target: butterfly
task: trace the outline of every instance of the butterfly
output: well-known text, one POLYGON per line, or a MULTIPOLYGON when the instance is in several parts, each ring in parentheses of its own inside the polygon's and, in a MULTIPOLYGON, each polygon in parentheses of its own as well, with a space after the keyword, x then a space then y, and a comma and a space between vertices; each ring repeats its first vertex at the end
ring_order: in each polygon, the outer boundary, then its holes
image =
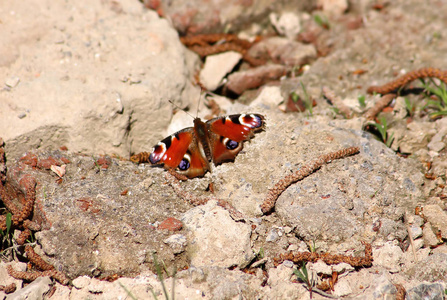
POLYGON ((237 114, 214 118, 208 121, 204 122, 199 118, 194 118, 194 127, 189 127, 179 131, 165 138, 154 146, 147 160, 153 165, 162 165, 167 169, 171 169, 180 174, 190 178, 202 176, 209 170, 211 161, 216 165, 229 161, 233 161, 237 155, 243 148, 243 142, 250 139, 255 133, 264 129, 265 125, 265 119, 263 115, 257 114, 237 114))

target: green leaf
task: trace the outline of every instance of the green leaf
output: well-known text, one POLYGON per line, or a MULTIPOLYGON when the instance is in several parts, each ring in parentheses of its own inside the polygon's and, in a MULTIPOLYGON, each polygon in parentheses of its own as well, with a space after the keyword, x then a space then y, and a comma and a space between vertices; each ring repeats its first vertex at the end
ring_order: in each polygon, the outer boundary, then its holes
POLYGON ((6 232, 6 236, 8 236, 9 235, 12 223, 12 215, 11 213, 7 213, 6 218, 6 225, 7 229, 6 232))
POLYGON ((359 96, 358 97, 358 101, 360 105, 361 108, 365 108, 366 106, 366 99, 365 95, 361 95, 359 96))

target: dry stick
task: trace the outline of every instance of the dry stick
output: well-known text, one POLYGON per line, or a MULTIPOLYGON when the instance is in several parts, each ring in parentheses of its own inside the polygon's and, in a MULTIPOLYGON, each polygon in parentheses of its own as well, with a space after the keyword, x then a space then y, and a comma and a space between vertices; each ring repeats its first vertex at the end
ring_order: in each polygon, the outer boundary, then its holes
POLYGON ((33 281, 39 277, 42 277, 49 276, 55 279, 61 283, 62 285, 66 285, 69 283, 69 279, 61 272, 59 272, 55 270, 49 270, 41 272, 26 272, 14 270, 12 266, 8 265, 6 268, 9 275, 17 279, 20 279, 28 281, 33 281))
POLYGON ((389 104, 396 96, 396 94, 386 94, 379 99, 374 106, 369 109, 364 115, 364 117, 368 120, 373 120, 379 112, 381 112, 385 107, 389 105, 389 104))
POLYGON ((396 286, 397 291, 396 296, 396 300, 405 300, 406 291, 402 284, 394 284, 395 288, 396 286))
POLYGON ((321 260, 327 264, 338 264, 343 262, 348 264, 354 267, 370 267, 373 261, 372 250, 371 244, 364 242, 361 243, 365 246, 365 255, 362 257, 357 257, 346 255, 337 255, 326 253, 306 252, 290 251, 284 254, 280 254, 279 256, 274 258, 274 265, 276 266, 287 260, 291 261, 295 263, 299 263, 304 261, 309 262, 316 262, 319 260, 321 260))
POLYGON ((410 243, 410 247, 411 246, 415 261, 416 262, 418 261, 413 239, 410 226, 409 225, 408 218, 408 214, 409 213, 405 212, 404 217, 404 221, 408 234, 410 243))
POLYGON ((447 72, 436 68, 427 67, 429 68, 423 68, 416 70, 412 71, 388 83, 381 86, 372 86, 367 89, 367 92, 371 94, 376 93, 384 95, 392 92, 419 78, 425 78, 430 77, 437 78, 447 84, 447 72))
POLYGON ((268 194, 261 206, 261 211, 265 214, 271 211, 274 207, 277 200, 281 193, 287 189, 290 185, 308 176, 320 168, 323 164, 328 163, 335 159, 339 159, 359 153, 359 147, 350 147, 338 151, 322 155, 312 162, 304 166, 299 170, 293 174, 289 175, 285 177, 275 184, 275 186, 269 190, 268 194))
POLYGON ((53 270, 54 268, 55 267, 48 263, 39 256, 30 245, 26 245, 25 247, 25 251, 30 262, 35 265, 38 269, 42 271, 53 270))
POLYGON ((326 86, 322 88, 322 90, 324 97, 328 99, 339 111, 345 118, 349 119, 352 117, 351 113, 351 109, 344 104, 342 99, 333 92, 330 88, 326 86))
POLYGON ((141 152, 139 153, 134 155, 130 157, 130 159, 132 162, 140 164, 141 163, 147 163, 149 162, 149 158, 150 154, 149 152, 141 152))

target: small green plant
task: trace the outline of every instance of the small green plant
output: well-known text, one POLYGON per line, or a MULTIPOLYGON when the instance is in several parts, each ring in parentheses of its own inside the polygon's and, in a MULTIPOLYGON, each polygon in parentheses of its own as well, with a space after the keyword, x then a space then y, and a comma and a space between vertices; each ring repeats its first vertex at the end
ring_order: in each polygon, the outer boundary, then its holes
POLYGON ((312 244, 309 245, 310 251, 311 253, 315 253, 316 251, 316 249, 315 240, 312 240, 312 244))
MULTIPOLYGON (((158 261, 155 253, 153 253, 153 257, 155 268, 156 268, 157 276, 161 284, 163 291, 166 300, 174 300, 175 298, 174 288, 175 286, 175 280, 176 270, 174 267, 173 274, 173 278, 171 292, 171 298, 169 298, 163 276, 162 271, 162 269, 158 261)), ((150 289, 154 299, 156 300, 158 299, 153 289, 152 288, 150 289)), ((166 269, 166 266, 163 267, 166 269)))
POLYGON ((421 80, 424 88, 427 100, 426 105, 422 108, 424 109, 429 107, 435 110, 435 111, 429 114, 432 119, 436 119, 441 117, 447 115, 447 89, 446 84, 442 82, 438 85, 430 77, 430 81, 433 86, 429 85, 428 83, 423 80, 421 80), (431 96, 435 96, 434 100, 431 96))
POLYGON ((118 281, 119 284, 124 290, 127 294, 132 300, 137 300, 137 296, 136 298, 129 289, 120 282, 118 281))
POLYGON ((313 288, 315 283, 313 279, 309 277, 305 261, 303 264, 301 268, 299 269, 294 269, 293 272, 297 277, 300 280, 305 284, 310 294, 310 299, 312 299, 312 294, 313 288))
POLYGON ((328 20, 327 17, 318 15, 315 15, 314 17, 314 21, 320 26, 325 29, 330 29, 330 25, 328 20))
POLYGON ((388 135, 388 131, 387 133, 388 127, 387 122, 385 118, 384 117, 380 117, 378 118, 379 122, 378 123, 374 122, 375 123, 369 123, 369 125, 371 125, 380 133, 380 137, 387 147, 389 147, 391 146, 394 139, 394 134, 388 135))
POLYGON ((12 245, 12 236, 10 235, 11 231, 12 223, 12 215, 11 213, 7 213, 6 216, 6 232, 3 232, 0 228, 0 233, 2 237, 2 244, 6 244, 8 248, 8 246, 12 245))
POLYGON ((415 110, 415 106, 406 96, 404 99, 406 109, 408 116, 412 117, 414 114, 415 110))
POLYGON ((99 165, 97 161, 94 157, 95 156, 92 156, 93 162, 94 160, 95 165, 99 171, 100 169, 101 171, 101 166, 99 165))
POLYGON ((366 106, 366 99, 365 95, 359 95, 357 99, 358 99, 359 104, 362 109, 364 109, 366 106))

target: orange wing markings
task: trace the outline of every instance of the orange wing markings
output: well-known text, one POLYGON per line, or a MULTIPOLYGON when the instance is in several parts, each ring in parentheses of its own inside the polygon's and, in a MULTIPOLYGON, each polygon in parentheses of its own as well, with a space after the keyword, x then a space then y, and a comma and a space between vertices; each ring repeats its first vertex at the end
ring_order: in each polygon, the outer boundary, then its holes
POLYGON ((165 139, 158 144, 164 143, 166 148, 163 154, 164 149, 160 146, 160 153, 156 153, 157 149, 155 151, 156 155, 161 156, 158 163, 162 163, 171 168, 176 168, 179 164, 183 158, 185 153, 186 153, 189 146, 193 139, 192 131, 187 130, 189 131, 179 132, 165 139))

